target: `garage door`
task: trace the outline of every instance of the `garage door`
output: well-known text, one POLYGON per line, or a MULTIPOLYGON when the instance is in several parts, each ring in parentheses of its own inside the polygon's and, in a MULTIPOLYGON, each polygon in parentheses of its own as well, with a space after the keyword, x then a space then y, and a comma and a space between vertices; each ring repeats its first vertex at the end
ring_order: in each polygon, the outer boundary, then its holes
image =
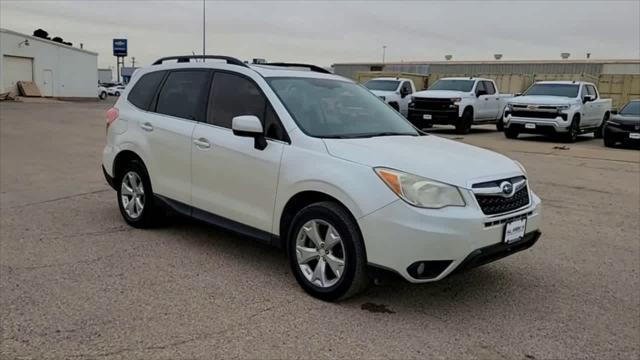
POLYGON ((33 81, 33 59, 31 58, 9 56, 5 55, 2 60, 3 62, 3 92, 11 91, 18 94, 17 83, 19 81, 33 81))

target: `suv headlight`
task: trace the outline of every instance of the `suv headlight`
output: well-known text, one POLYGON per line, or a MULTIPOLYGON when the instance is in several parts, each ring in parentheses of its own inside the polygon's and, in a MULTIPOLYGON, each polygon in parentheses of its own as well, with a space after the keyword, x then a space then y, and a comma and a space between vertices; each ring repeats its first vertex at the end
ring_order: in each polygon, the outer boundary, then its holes
POLYGON ((559 111, 569 110, 571 106, 569 105, 558 105, 557 108, 558 112, 559 111))
POLYGON ((450 100, 454 103, 459 103, 462 99, 461 97, 457 97, 455 98, 451 98, 450 100))
POLYGON ((386 168, 374 168, 375 172, 386 185, 397 195, 403 200, 414 206, 424 208, 432 208, 436 209, 448 206, 465 206, 466 204, 460 192, 457 187, 400 171, 386 168))

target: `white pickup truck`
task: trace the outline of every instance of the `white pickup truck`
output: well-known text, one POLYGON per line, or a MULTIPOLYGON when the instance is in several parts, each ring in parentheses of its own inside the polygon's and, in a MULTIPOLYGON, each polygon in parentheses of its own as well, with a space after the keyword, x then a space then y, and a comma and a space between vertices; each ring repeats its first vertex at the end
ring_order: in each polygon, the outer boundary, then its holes
POLYGON ((506 137, 516 139, 520 133, 555 134, 563 136, 566 141, 573 142, 579 134, 593 132, 596 137, 602 137, 602 129, 609 117, 612 105, 611 99, 602 99, 595 85, 587 82, 565 81, 541 81, 533 84, 524 93, 509 100, 504 116, 504 132, 506 137))
POLYGON ((416 92, 415 85, 411 79, 390 77, 383 77, 379 78, 375 78, 368 81, 364 84, 371 92, 378 96, 397 111, 406 117, 408 114, 408 105, 411 100, 411 95, 416 92))
POLYGON ((499 131, 502 123, 502 117, 507 101, 512 95, 499 93, 494 81, 490 79, 468 77, 458 78, 442 78, 435 82, 429 89, 415 93, 409 105, 408 119, 418 128, 430 127, 434 124, 441 124, 454 125, 458 133, 467 134, 473 124, 496 123, 499 131))

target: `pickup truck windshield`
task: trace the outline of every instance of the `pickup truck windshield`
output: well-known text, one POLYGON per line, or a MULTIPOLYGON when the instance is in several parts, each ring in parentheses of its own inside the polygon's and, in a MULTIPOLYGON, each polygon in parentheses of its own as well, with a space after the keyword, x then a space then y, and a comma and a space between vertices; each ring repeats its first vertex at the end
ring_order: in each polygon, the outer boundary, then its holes
POLYGON ((466 92, 470 92, 472 90, 475 80, 439 80, 435 83, 428 90, 445 90, 466 92))
POLYGON ((398 88, 399 84, 399 81, 389 80, 370 80, 364 84, 364 86, 371 90, 386 91, 394 91, 398 88))
POLYGON ((579 85, 567 84, 534 84, 522 95, 531 95, 554 96, 573 98, 578 97, 579 85))
POLYGON ((632 101, 634 102, 630 102, 626 105, 620 110, 619 114, 623 115, 640 116, 640 101, 632 101))
POLYGON ((289 77, 267 78, 269 84, 303 132, 313 137, 328 138, 357 138, 379 136, 405 135, 418 136, 418 132, 408 121, 373 94, 360 85, 345 81, 326 79, 289 77))

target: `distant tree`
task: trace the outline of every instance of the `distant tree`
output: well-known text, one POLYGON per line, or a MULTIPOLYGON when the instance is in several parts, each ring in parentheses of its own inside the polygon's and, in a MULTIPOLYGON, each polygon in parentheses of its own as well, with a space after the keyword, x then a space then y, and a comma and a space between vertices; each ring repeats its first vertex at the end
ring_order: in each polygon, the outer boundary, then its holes
POLYGON ((52 40, 52 41, 60 43, 64 43, 63 39, 60 37, 54 37, 52 40))
POLYGON ((49 36, 48 32, 42 29, 38 29, 33 32, 33 36, 46 39, 50 39, 49 36))

